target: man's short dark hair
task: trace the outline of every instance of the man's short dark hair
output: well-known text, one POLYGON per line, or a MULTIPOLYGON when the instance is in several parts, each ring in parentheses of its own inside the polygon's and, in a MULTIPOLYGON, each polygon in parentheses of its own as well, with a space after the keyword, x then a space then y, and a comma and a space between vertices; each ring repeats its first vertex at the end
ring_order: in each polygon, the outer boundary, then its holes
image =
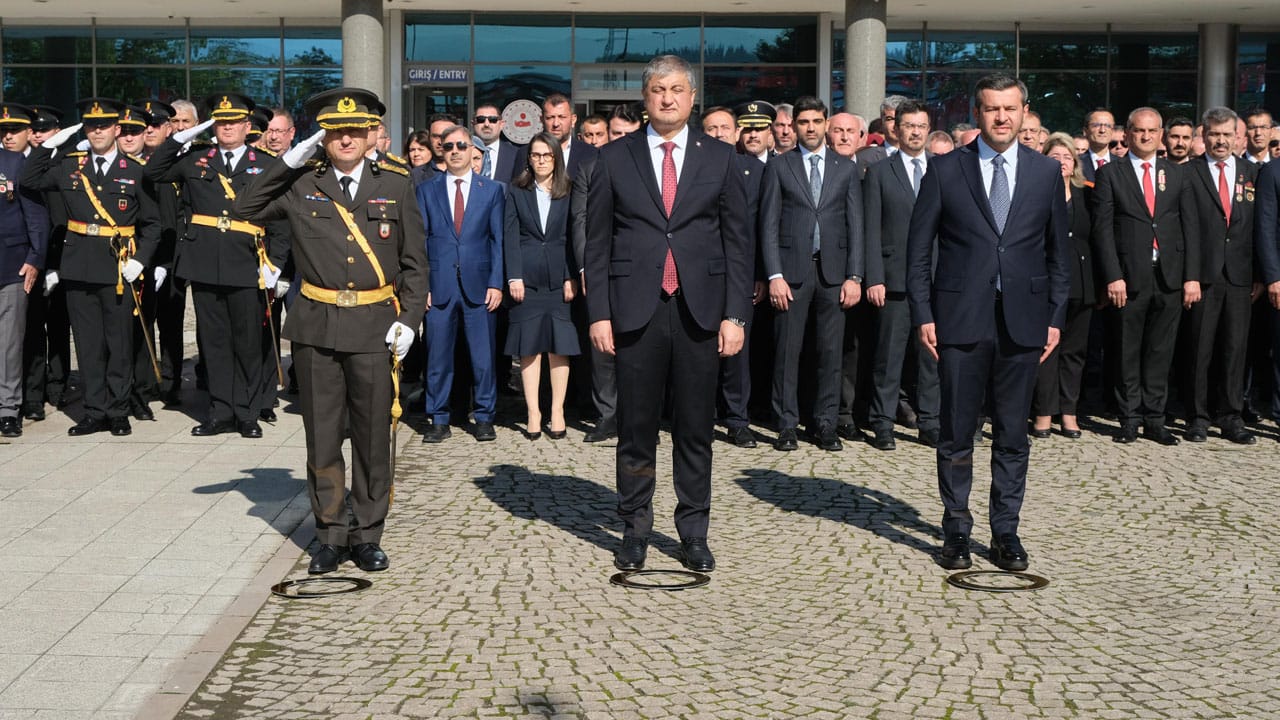
POLYGON ((1195 124, 1191 119, 1184 116, 1178 116, 1169 120, 1165 129, 1166 133, 1176 127, 1186 127, 1191 128, 1194 132, 1195 124))
POLYGON ((564 94, 559 92, 548 95, 543 101, 542 106, 543 108, 554 107, 567 104, 572 107, 572 102, 570 98, 564 94))
POLYGON ((900 103, 896 109, 896 117, 900 118, 905 114, 928 113, 928 108, 921 100, 909 99, 900 103))
POLYGON ((1240 117, 1244 119, 1247 125, 1249 120, 1255 117, 1266 115, 1269 118, 1274 118, 1271 112, 1265 108, 1260 106, 1252 106, 1240 113, 1240 117))
POLYGON ((594 113, 582 120, 580 124, 584 126, 588 124, 607 124, 606 118, 600 114, 594 113))
POLYGON ((792 117, 795 118, 802 112, 807 111, 818 111, 825 119, 827 115, 827 107, 822 100, 814 96, 801 96, 794 102, 792 117))
POLYGON ((643 108, 641 104, 637 103, 624 103, 614 106, 609 115, 609 119, 618 119, 631 124, 643 122, 643 108))
POLYGON ((998 92, 1016 87, 1021 91, 1022 105, 1027 105, 1029 95, 1025 83, 1013 76, 1003 73, 994 73, 982 77, 975 86, 973 100, 974 106, 978 108, 982 92, 989 90, 998 92))
POLYGON ((1222 106, 1208 108, 1202 115, 1202 122, 1206 128, 1227 123, 1235 123, 1238 117, 1234 111, 1229 108, 1222 106))
POLYGON ((434 113, 427 118, 427 128, 430 128, 435 123, 443 121, 450 123, 452 125, 461 125, 460 121, 454 115, 447 113, 434 113))
POLYGON ((295 125, 295 119, 292 113, 288 109, 281 107, 274 107, 270 109, 273 118, 280 117, 285 118, 290 126, 295 125))
POLYGON ((718 112, 723 112, 727 113, 736 120, 736 116, 732 109, 728 107, 720 105, 717 105, 706 108, 701 115, 701 119, 705 121, 710 116, 718 112))

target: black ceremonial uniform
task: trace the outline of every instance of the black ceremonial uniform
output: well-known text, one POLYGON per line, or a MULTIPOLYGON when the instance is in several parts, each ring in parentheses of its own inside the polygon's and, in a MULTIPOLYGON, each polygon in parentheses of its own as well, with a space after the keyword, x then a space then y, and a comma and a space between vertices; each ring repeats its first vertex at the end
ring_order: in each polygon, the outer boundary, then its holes
MULTIPOLYGON (((181 155, 182 145, 170 137, 155 151, 147 165, 147 174, 154 182, 178 182, 191 212, 185 233, 176 243, 174 273, 191 284, 210 399, 210 411, 206 422, 192 429, 194 435, 211 435, 238 430, 244 437, 260 437, 262 431, 257 423, 262 401, 263 344, 262 325, 266 310, 259 271, 266 257, 263 226, 247 222, 231 208, 234 200, 269 163, 271 156, 247 145, 231 148, 204 146, 181 155), (233 153, 233 166, 228 168, 226 153, 233 153)), ((244 119, 252 107, 252 100, 229 93, 211 96, 212 118, 231 122, 244 119)))
MULTIPOLYGON (((362 546, 375 546, 381 540, 390 494, 390 415, 393 394, 386 335, 396 321, 417 330, 428 294, 424 228, 411 183, 403 170, 367 159, 361 161, 354 199, 348 199, 338 181, 336 169, 323 162, 292 169, 282 159, 275 161, 235 203, 235 210, 257 222, 287 217, 293 229, 292 257, 302 285, 282 330, 291 343, 307 442, 308 479, 319 541, 331 550, 332 566, 317 565, 314 557, 312 572, 327 572, 345 557, 349 544, 360 561, 362 546), (348 525, 343 446, 348 416, 353 449, 350 499, 355 521, 348 525), (357 227, 364 243, 349 229, 344 215, 357 227)), ((327 130, 376 124, 377 97, 362 90, 340 89, 323 93, 307 101, 308 110, 327 130)))

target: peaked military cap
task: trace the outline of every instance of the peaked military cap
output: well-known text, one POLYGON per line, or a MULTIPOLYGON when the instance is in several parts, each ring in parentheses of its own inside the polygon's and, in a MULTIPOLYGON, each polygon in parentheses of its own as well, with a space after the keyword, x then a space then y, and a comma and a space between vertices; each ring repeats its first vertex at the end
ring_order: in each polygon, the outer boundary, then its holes
POLYGON ((213 93, 205 98, 204 105, 207 115, 216 121, 238 121, 246 119, 255 107, 255 103, 245 95, 232 92, 213 93))
POLYGON ((86 127, 95 127, 115 125, 119 122, 120 115, 123 109, 123 104, 119 101, 107 98, 97 97, 91 97, 81 101, 76 105, 80 111, 81 121, 86 127))
POLYGON ((375 93, 357 88, 337 88, 316 94, 307 99, 304 105, 306 113, 312 116, 321 127, 326 130, 344 128, 364 128, 377 127, 386 109, 375 93))
POLYGON ((737 120, 737 125, 741 128, 762 129, 771 126, 776 118, 776 108, 768 102, 755 100, 740 104, 734 110, 737 120))
POLYGON ((176 115, 176 111, 170 104, 155 100, 148 99, 134 103, 148 113, 150 120, 148 124, 153 125, 159 125, 170 120, 176 115))
POLYGON ((119 119, 119 124, 123 126, 132 126, 138 128, 145 129, 150 121, 150 116, 148 112, 140 107, 132 105, 126 105, 121 108, 119 119))
POLYGON ((33 130, 41 132, 52 130, 60 127, 64 114, 60 109, 46 105, 31 105, 31 126, 33 130))
POLYGON ((251 128, 248 134, 248 138, 253 141, 259 138, 265 133, 269 123, 273 116, 273 113, 265 107, 258 106, 253 109, 249 116, 251 128))
POLYGON ((21 130, 30 128, 32 111, 30 107, 15 103, 0 103, 0 128, 21 130))

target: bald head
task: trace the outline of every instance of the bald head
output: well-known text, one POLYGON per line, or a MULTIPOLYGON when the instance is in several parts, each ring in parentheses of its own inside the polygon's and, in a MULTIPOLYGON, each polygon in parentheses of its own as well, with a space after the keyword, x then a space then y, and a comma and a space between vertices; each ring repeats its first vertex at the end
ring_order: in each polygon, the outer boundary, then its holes
POLYGON ((840 156, 851 157, 865 144, 866 132, 865 124, 859 116, 849 113, 844 112, 833 115, 828 121, 827 136, 827 142, 840 156))

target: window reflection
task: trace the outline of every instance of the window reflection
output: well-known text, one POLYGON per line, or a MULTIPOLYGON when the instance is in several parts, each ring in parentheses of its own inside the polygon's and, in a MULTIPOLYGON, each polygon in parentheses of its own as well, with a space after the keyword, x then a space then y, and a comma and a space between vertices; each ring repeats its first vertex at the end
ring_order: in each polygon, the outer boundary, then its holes
POLYGON ((477 59, 487 62, 569 62, 571 54, 572 39, 571 20, 570 15, 525 15, 505 13, 500 15, 477 14, 475 20, 475 50, 477 59))
POLYGON ((773 16, 758 18, 723 16, 707 16, 706 21, 704 58, 706 63, 803 62, 816 62, 817 30, 816 19, 812 16, 795 17, 773 16))
POLYGON ((91 62, 91 41, 89 28, 50 28, 4 27, 2 37, 3 53, 2 57, 4 64, 67 64, 91 62))
POLYGON ((99 70, 97 74, 97 94, 105 97, 116 98, 129 102, 151 98, 156 98, 166 101, 184 97, 186 86, 186 73, 184 69, 154 68, 111 68, 99 70))
POLYGON ((512 100, 521 98, 539 100, 553 93, 570 94, 572 87, 570 66, 564 65, 477 65, 474 72, 475 96, 478 101, 491 103, 503 107, 512 100))
POLYGON ((703 90, 701 102, 704 107, 712 105, 732 105, 752 99, 765 100, 773 103, 792 102, 800 95, 812 95, 816 93, 816 77, 812 67, 778 66, 749 66, 745 67, 706 67, 703 71, 703 90))
POLYGON ((699 62, 701 35, 698 17, 672 17, 668 19, 669 25, 661 25, 663 17, 635 15, 578 15, 574 41, 576 62, 597 63, 636 62, 643 63, 660 54, 675 54, 691 62, 699 62))
POLYGON ((96 40, 96 54, 98 63, 111 64, 165 65, 184 64, 187 60, 186 29, 176 28, 105 28, 98 28, 96 40))
POLYGON ((928 58, 930 67, 1013 69, 1016 49, 1012 32, 943 32, 929 31, 928 36, 928 58))
POLYGON ((201 100, 206 96, 219 92, 234 91, 247 95, 259 103, 274 104, 280 97, 280 71, 276 69, 193 68, 190 73, 190 92, 193 99, 201 100))
POLYGON ((5 68, 3 75, 4 97, 51 105, 66 110, 71 110, 79 99, 93 96, 91 68, 51 67, 31 67, 15 68, 5 68))
POLYGON ((224 28, 210 29, 191 28, 191 59, 193 63, 213 65, 271 65, 280 63, 281 41, 279 30, 267 28, 233 29, 224 28))
POLYGON ((406 59, 412 61, 433 61, 466 62, 471 60, 471 45, 470 14, 432 14, 420 16, 407 16, 405 27, 405 49, 406 59))
POLYGON ((299 66, 340 66, 342 62, 342 47, 341 30, 337 28, 286 28, 283 42, 284 50, 285 64, 299 66))

